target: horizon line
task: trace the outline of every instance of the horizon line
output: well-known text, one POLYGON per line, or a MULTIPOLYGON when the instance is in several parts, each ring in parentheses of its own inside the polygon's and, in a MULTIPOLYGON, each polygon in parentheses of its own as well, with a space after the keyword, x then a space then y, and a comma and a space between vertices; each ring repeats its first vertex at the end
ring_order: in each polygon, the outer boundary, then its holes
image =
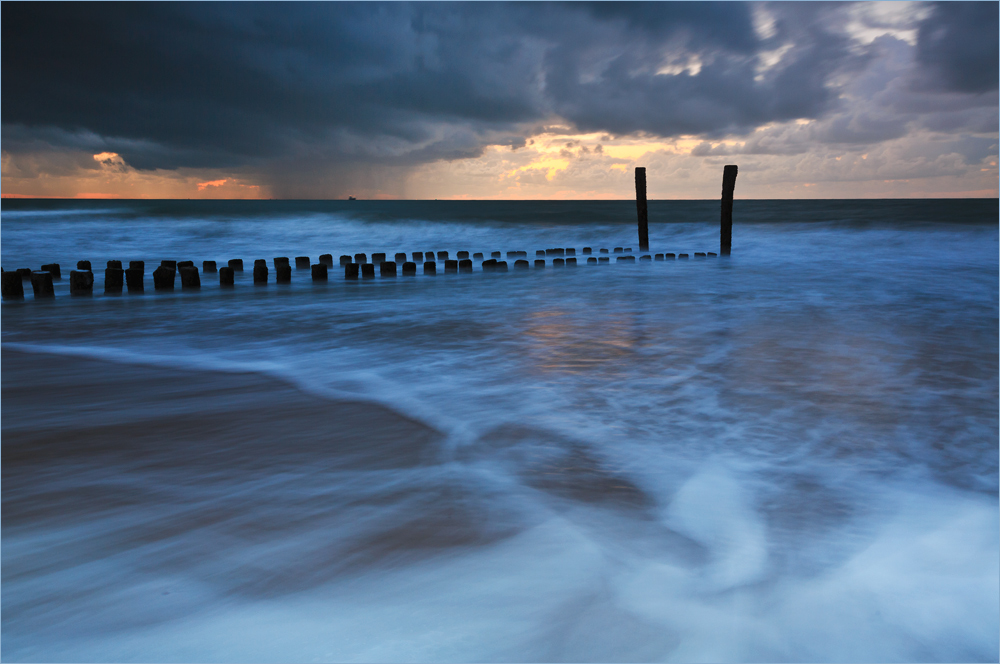
MULTIPOLYGON (((539 199, 455 198, 436 199, 424 198, 409 199, 403 198, 210 198, 133 198, 105 196, 34 196, 15 194, 0 194, 0 200, 55 200, 78 201, 201 201, 250 202, 292 201, 361 203, 366 202, 487 202, 495 203, 502 202, 634 202, 635 198, 605 198, 599 199, 587 198, 577 199, 571 198, 561 199, 543 198, 539 199)), ((1000 194, 986 196, 955 196, 889 197, 783 198, 734 197, 734 200, 793 201, 874 200, 1000 200, 1000 194)), ((648 201, 668 202, 717 201, 721 200, 721 193, 719 198, 647 198, 648 201)))

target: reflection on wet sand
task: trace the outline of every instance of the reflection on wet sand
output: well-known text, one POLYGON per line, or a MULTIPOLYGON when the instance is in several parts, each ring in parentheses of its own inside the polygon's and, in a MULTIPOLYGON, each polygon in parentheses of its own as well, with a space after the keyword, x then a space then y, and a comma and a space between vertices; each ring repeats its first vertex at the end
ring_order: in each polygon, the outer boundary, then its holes
POLYGON ((526 348, 527 360, 540 371, 578 373, 599 369, 614 372, 614 363, 628 361, 640 340, 636 338, 634 327, 627 321, 598 315, 590 318, 555 309, 530 311, 526 316, 522 327, 529 342, 526 348))

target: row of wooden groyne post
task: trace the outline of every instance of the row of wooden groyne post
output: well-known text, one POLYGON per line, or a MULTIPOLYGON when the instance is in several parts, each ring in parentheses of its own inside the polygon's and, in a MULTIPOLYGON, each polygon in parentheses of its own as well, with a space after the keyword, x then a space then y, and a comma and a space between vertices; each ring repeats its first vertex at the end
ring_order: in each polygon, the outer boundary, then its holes
MULTIPOLYGON (((396 277, 398 269, 403 276, 417 275, 419 267, 425 275, 437 274, 439 262, 445 274, 474 272, 474 261, 479 262, 482 272, 508 272, 511 266, 499 250, 492 252, 490 258, 479 252, 459 251, 453 259, 447 251, 412 252, 412 260, 404 253, 396 253, 393 260, 388 260, 386 253, 372 253, 370 262, 367 254, 341 255, 338 260, 347 280, 374 278, 377 270, 381 277, 396 277)), ((174 290, 178 275, 182 289, 196 289, 201 287, 202 274, 217 273, 221 287, 234 287, 236 274, 244 271, 244 259, 231 259, 226 266, 218 267, 216 261, 204 260, 200 272, 193 261, 163 260, 152 272, 154 290, 174 290)), ((24 299, 24 281, 30 282, 35 299, 54 297, 54 282, 62 279, 61 267, 58 263, 44 264, 37 271, 26 268, 8 272, 2 271, 2 296, 4 300, 24 299)), ((104 275, 104 294, 141 293, 145 291, 145 261, 130 261, 127 269, 120 260, 108 260, 104 275)), ((578 264, 576 248, 552 248, 536 251, 534 262, 529 264, 527 251, 507 251, 506 258, 511 259, 513 270, 542 269, 550 259, 552 267, 572 267, 578 264)), ((610 263, 612 252, 617 262, 637 262, 631 248, 617 247, 613 250, 584 247, 580 254, 587 264, 596 265, 610 263)), ((70 295, 87 295, 93 292, 95 281, 91 261, 78 261, 76 270, 70 272, 70 295)), ((308 256, 294 258, 296 271, 309 271, 312 281, 327 281, 334 263, 333 254, 322 254, 315 265, 308 256)), ((288 257, 275 257, 273 261, 275 283, 290 283, 292 279, 292 262, 288 257)), ((271 278, 266 259, 254 260, 253 284, 267 284, 271 278)), ((658 253, 638 255, 638 261, 684 260, 691 256, 686 253, 658 253)), ((716 257, 715 252, 694 252, 694 258, 716 257)))
MULTIPOLYGON (((473 273, 473 260, 480 261, 483 272, 506 272, 509 268, 500 251, 493 251, 489 260, 481 253, 457 252, 456 259, 451 259, 447 251, 418 252, 408 261, 406 253, 396 253, 392 262, 385 253, 374 253, 370 263, 366 254, 342 255, 339 260, 347 280, 374 278, 377 264, 381 277, 396 277, 398 266, 403 276, 416 275, 418 265, 422 263, 423 274, 437 274, 437 262, 443 262, 443 273, 473 273)), ((61 278, 60 264, 44 264, 38 272, 24 267, 14 272, 0 271, 2 278, 2 296, 4 300, 24 299, 23 281, 29 280, 36 299, 54 297, 53 281, 61 278)), ((119 260, 109 260, 105 272, 105 294, 144 292, 144 261, 131 261, 127 270, 119 260)), ((193 261, 164 261, 152 272, 154 290, 173 290, 178 273, 183 289, 195 289, 201 287, 201 274, 193 261)), ((720 254, 729 256, 731 249, 733 195, 738 169, 737 165, 725 165, 723 175, 720 239, 720 254)), ((641 253, 649 250, 645 167, 636 167, 635 172, 638 236, 641 253)), ((78 261, 76 270, 70 272, 70 293, 75 296, 93 293, 94 277, 90 261, 78 261)), ((535 268, 543 268, 550 256, 554 267, 577 265, 576 249, 557 248, 536 251, 535 268)), ((295 257, 295 269, 310 270, 312 281, 327 281, 329 269, 334 266, 332 254, 322 254, 314 265, 308 257, 295 257)), ((221 287, 235 286, 235 272, 243 272, 243 259, 231 259, 225 267, 218 268, 216 261, 203 261, 203 273, 218 273, 221 287)), ((285 257, 273 258, 276 283, 290 283, 292 274, 290 258, 285 257)), ((591 247, 584 247, 582 253, 588 264, 610 263, 609 249, 599 249, 596 257, 591 247)), ((254 261, 253 278, 254 284, 266 284, 269 279, 269 269, 264 259, 254 261)), ((507 251, 507 259, 514 259, 513 269, 531 268, 526 251, 507 251)), ((638 260, 688 259, 688 254, 653 254, 643 253, 638 260)), ((616 247, 616 262, 636 260, 629 248, 616 247)), ((715 257, 715 252, 695 252, 694 257, 715 257)))

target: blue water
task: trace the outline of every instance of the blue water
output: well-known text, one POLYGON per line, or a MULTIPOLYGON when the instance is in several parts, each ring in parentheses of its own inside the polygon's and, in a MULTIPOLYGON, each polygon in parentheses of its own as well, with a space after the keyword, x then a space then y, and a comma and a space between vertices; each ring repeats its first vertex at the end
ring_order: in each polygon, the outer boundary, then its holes
MULTIPOLYGON (((226 527, 178 528, 139 559, 124 558, 114 536, 85 535, 102 554, 38 571, 31 558, 76 546, 84 529, 117 533, 165 517, 147 503, 73 524, 23 521, 3 528, 3 657, 10 660, 723 661, 997 661, 1000 606, 998 522, 998 237, 997 201, 735 201, 732 256, 577 267, 486 273, 345 280, 337 267, 324 285, 293 269, 292 284, 275 285, 272 257, 406 251, 484 252, 572 247, 638 248, 631 202, 390 202, 4 201, 2 209, 2 266, 7 270, 59 261, 64 275, 53 301, 3 303, 2 347, 42 356, 95 358, 134 368, 246 371, 289 381, 310 396, 377 402, 438 432, 429 465, 417 471, 352 467, 289 484, 287 466, 252 478, 261 501, 221 520, 252 519, 279 504, 304 521, 301 529, 236 537, 226 527), (395 563, 331 571, 314 584, 280 583, 266 597, 237 593, 217 568, 176 563, 177 556, 217 544, 231 552, 218 563, 269 577, 278 569, 325 569, 311 557, 315 548, 353 546, 458 505, 473 511, 482 542, 443 543, 430 554, 403 556, 416 545, 403 538, 395 563), (225 260, 242 257, 247 267, 230 291, 204 273, 200 291, 153 292, 150 273, 160 260, 225 260), (102 267, 107 260, 146 260, 146 294, 104 296, 102 267), (169 582, 189 596, 184 610, 134 624, 124 619, 144 606, 140 589, 169 582), (93 297, 69 297, 67 273, 80 259, 92 260, 97 278, 93 297), (272 283, 254 287, 250 270, 255 258, 268 259, 272 283), (372 501, 364 518, 346 518, 359 491, 372 501)), ((653 253, 718 251, 718 201, 650 202, 650 244, 653 253)), ((252 484, 247 477, 220 488, 205 470, 191 470, 178 496, 198 495, 203 509, 221 509, 252 484)), ((152 480, 122 460, 60 478, 58 491, 152 480)), ((25 483, 4 466, 5 506, 25 483)))

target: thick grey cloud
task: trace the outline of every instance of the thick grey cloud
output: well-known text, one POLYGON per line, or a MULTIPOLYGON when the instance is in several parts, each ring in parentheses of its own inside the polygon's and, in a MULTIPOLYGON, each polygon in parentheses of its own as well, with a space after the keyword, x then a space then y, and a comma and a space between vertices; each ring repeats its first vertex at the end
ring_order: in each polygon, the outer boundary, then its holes
MULTIPOLYGON (((821 4, 776 4, 772 10, 777 16, 773 34, 763 39, 755 35, 750 4, 709 3, 701 24, 681 28, 677 22, 655 23, 664 29, 629 30, 608 24, 580 26, 576 31, 582 38, 562 41, 547 54, 548 91, 556 111, 584 130, 620 133, 645 132, 661 136, 685 134, 718 134, 743 131, 767 122, 816 117, 832 106, 837 94, 826 85, 832 74, 861 67, 866 57, 851 50, 848 36, 828 30, 826 16, 832 9, 821 4), (696 59, 698 67, 676 75, 661 74, 665 54, 673 51, 689 62, 696 59), (786 46, 781 59, 762 71, 759 56, 786 46), (602 62, 599 69, 588 63, 602 62)), ((664 3, 656 6, 668 11, 672 3, 664 3)))
MULTIPOLYGON (((325 170, 341 174, 400 172, 410 165, 479 155, 486 144, 518 145, 552 119, 568 122, 574 130, 668 137, 695 134, 708 138, 751 132, 756 126, 802 118, 822 121, 807 134, 757 139, 745 149, 768 154, 801 153, 811 142, 856 143, 890 140, 919 125, 968 131, 982 128, 994 110, 997 73, 997 4, 948 2, 934 8, 918 27, 917 68, 898 82, 872 74, 906 45, 859 44, 845 27, 851 5, 838 3, 556 3, 25 3, 2 4, 3 150, 16 153, 51 148, 118 151, 134 168, 226 168, 270 174, 276 182, 322 181, 325 170), (917 104, 940 108, 918 118, 917 104), (985 111, 969 111, 968 92, 985 111)), ((708 144, 697 153, 716 154, 708 144)))
MULTIPOLYGON (((480 131, 500 129, 539 118, 543 112, 536 96, 537 60, 509 29, 493 35, 489 25, 505 22, 505 9, 496 5, 418 5, 370 3, 111 3, 3 4, 3 123, 90 131, 103 136, 153 142, 166 148, 151 154, 123 144, 122 151, 135 166, 230 166, 253 158, 269 158, 326 145, 347 156, 396 156, 407 147, 435 143, 434 123, 469 125, 480 131)), ((443 145, 442 157, 465 154, 453 145, 443 145)))
POLYGON ((998 38, 998 25, 1000 21, 1000 4, 993 2, 938 2, 927 18, 919 25, 918 60, 931 73, 931 82, 946 90, 961 92, 977 93, 996 90, 998 86, 998 61, 1000 57, 1000 42, 998 38))

